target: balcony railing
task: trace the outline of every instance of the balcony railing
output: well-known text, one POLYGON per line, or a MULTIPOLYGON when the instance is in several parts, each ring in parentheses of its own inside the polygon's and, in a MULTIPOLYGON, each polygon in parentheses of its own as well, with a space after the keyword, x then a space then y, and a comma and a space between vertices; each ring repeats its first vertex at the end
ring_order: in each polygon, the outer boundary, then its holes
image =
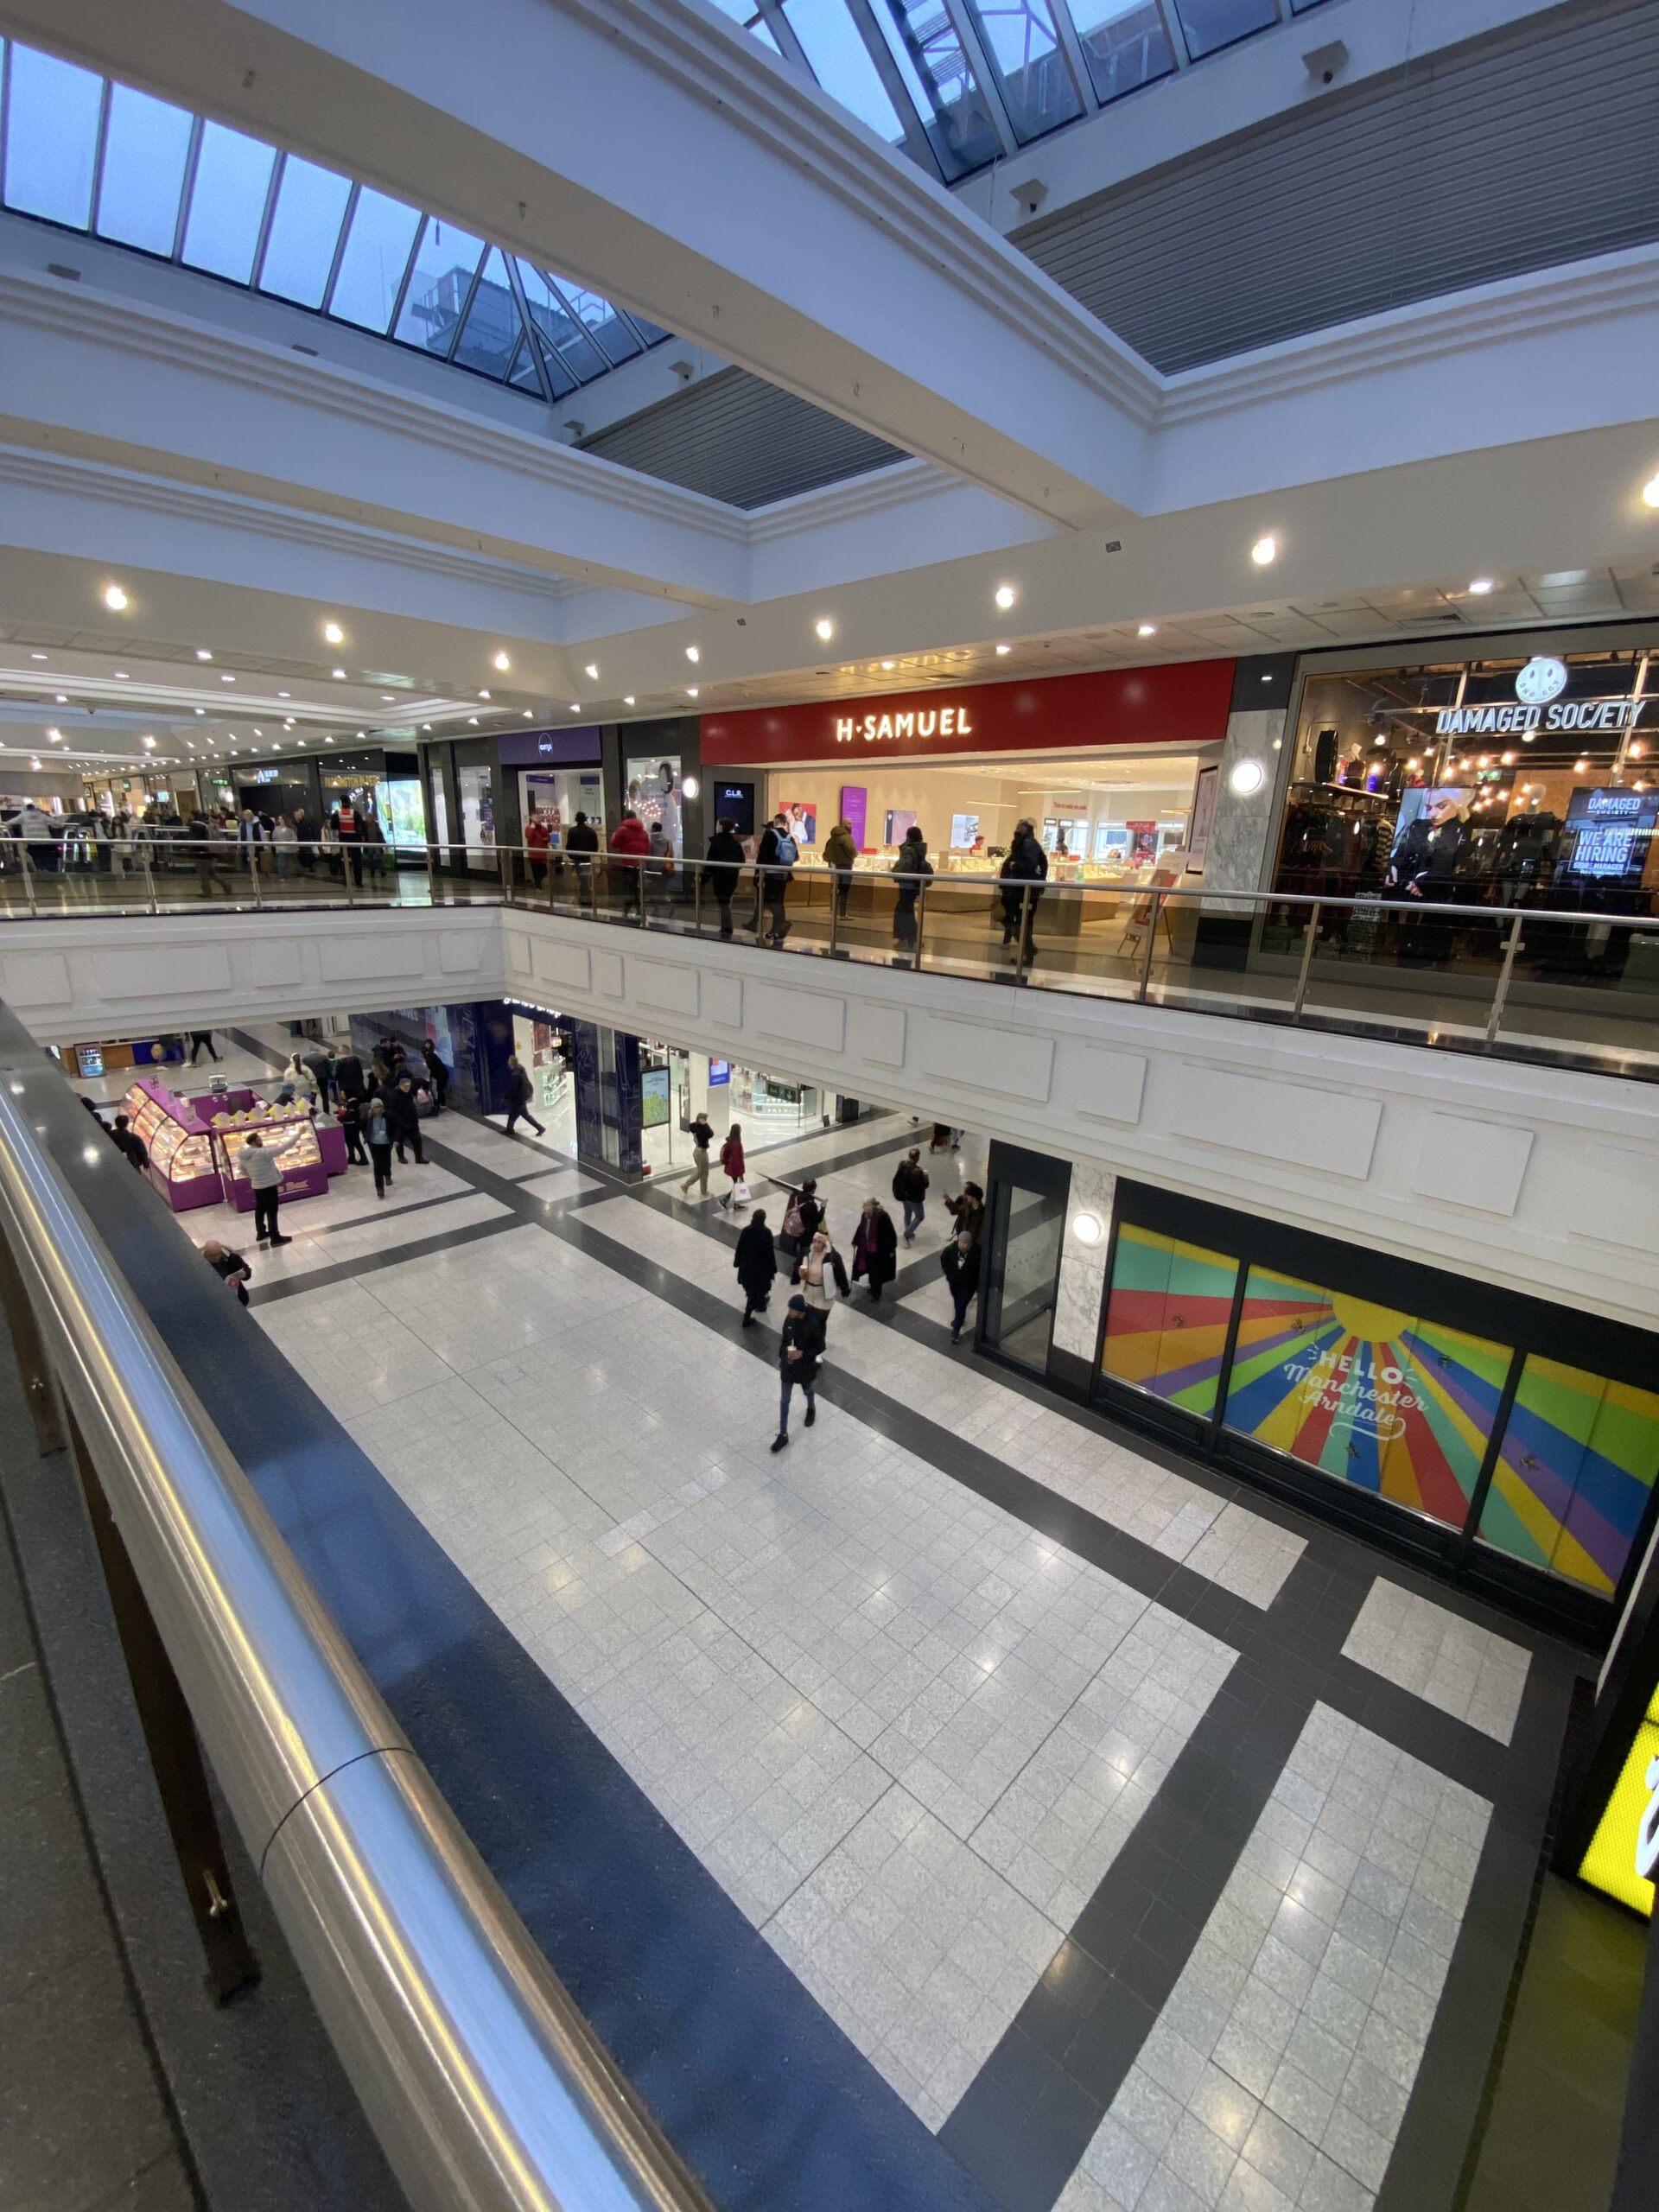
POLYGON ((1587 906, 1572 907, 1020 881, 980 874, 901 874, 806 864, 791 869, 519 848, 219 843, 179 837, 114 844, 14 839, 0 849, 0 920, 180 911, 207 905, 264 910, 340 905, 505 904, 621 926, 724 939, 776 950, 1238 1017, 1571 1065, 1647 1080, 1659 1077, 1659 918, 1587 906))

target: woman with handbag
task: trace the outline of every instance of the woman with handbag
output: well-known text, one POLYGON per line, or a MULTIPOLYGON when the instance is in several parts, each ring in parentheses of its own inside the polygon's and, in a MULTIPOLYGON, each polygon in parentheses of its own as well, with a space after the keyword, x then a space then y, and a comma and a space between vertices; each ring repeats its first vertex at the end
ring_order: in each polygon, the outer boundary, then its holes
POLYGON ((741 1326, 751 1327, 756 1310, 765 1310, 778 1269, 773 1236, 767 1226, 764 1211, 757 1208, 738 1237, 734 1262, 745 1300, 741 1326))
POLYGON ((796 1266, 792 1280, 805 1300, 808 1308, 826 1318, 833 1302, 833 1293, 837 1291, 843 1300, 849 1295, 849 1280, 841 1255, 835 1249, 826 1232, 820 1229, 813 1236, 807 1251, 796 1266))
POLYGON ((720 1152, 719 1165, 728 1183, 728 1191, 718 1202, 729 1211, 735 1203, 747 1203, 749 1193, 745 1179, 746 1162, 740 1123, 732 1122, 720 1152))

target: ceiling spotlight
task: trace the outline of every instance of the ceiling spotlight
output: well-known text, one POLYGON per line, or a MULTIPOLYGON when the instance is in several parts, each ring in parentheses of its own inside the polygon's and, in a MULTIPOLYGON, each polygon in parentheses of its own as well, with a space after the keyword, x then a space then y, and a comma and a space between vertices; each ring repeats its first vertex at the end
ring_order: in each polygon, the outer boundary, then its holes
POLYGON ((144 747, 151 748, 155 747, 156 741, 153 734, 144 734, 142 741, 144 747))
POLYGON ((52 742, 61 742, 61 733, 57 728, 49 728, 48 734, 52 742))
POLYGON ((196 658, 201 662, 211 662, 213 658, 213 654, 208 649, 200 648, 196 650, 196 658))
POLYGON ((1259 761, 1247 758, 1237 760, 1230 772, 1229 781, 1233 792, 1242 797, 1249 797, 1262 788, 1266 779, 1264 769, 1259 761))
POLYGON ((1469 582, 1468 591, 1471 595, 1483 596, 1490 594, 1494 588, 1494 580, 1489 576, 1478 576, 1469 582))
POLYGON ((499 672, 507 672, 511 665, 510 658, 505 651, 499 651, 493 657, 493 665, 499 672))
POLYGON ((429 723, 424 723, 421 726, 423 731, 428 733, 431 732, 432 725, 429 723))
POLYGON ((356 735, 359 740, 363 740, 365 736, 365 731, 359 729, 356 732, 356 735))
POLYGON ((342 668, 336 667, 331 671, 332 677, 335 680, 343 680, 346 676, 346 671, 342 668))
POLYGON ((569 703, 569 711, 575 714, 579 714, 582 711, 580 702, 573 702, 569 703))
POLYGON ((1375 735, 1373 741, 1374 747, 1380 747, 1385 746, 1388 741, 1386 733, 1379 730, 1375 735))
POLYGON ((48 658, 48 655, 42 652, 36 651, 31 652, 30 658, 35 661, 43 662, 48 658))
POLYGON ((1150 622, 1143 622, 1138 625, 1137 634, 1143 638, 1156 635, 1156 626, 1150 622))
POLYGON ((1645 505, 1650 508, 1659 509, 1659 474, 1656 474, 1643 487, 1642 497, 1645 505))
POLYGON ((62 694, 54 695, 54 702, 60 704, 69 703, 67 695, 62 694))
POLYGON ((234 675, 226 673, 221 675, 221 682, 226 683, 234 683, 236 680, 234 675))
POLYGON ((118 613, 125 610, 130 603, 128 594, 122 587, 115 583, 105 586, 102 594, 104 604, 111 611, 118 613))
POLYGON ((478 696, 480 700, 487 702, 492 697, 489 690, 483 689, 479 691, 478 696))
POLYGON ((196 715, 199 717, 205 715, 205 709, 198 706, 194 710, 196 715))
POLYGON ((521 718, 529 720, 533 718, 532 711, 529 709, 524 709, 521 714, 521 718))
POLYGON ((469 726, 476 727, 480 719, 475 715, 472 715, 467 718, 469 726))
POLYGON ((636 703, 634 695, 625 695, 623 703, 632 708, 636 703))
POLYGON ((591 662, 585 665, 584 672, 590 681, 597 681, 599 677, 599 669, 597 664, 591 662))
POLYGON ((1011 652, 1011 646, 1006 643, 1001 643, 996 645, 995 653, 997 657, 1006 657, 1011 652))
POLYGON ((1275 537, 1267 534, 1256 539, 1250 550, 1250 558, 1256 566, 1266 566, 1271 564, 1276 557, 1278 549, 1275 537))
POLYGON ((686 799, 695 800, 700 794, 700 781, 694 773, 683 777, 682 780, 682 793, 686 799))
POLYGON ((40 771, 43 764, 38 756, 31 757, 30 765, 31 770, 40 771))
POLYGON ((323 741, 328 745, 333 745, 335 741, 334 735, 326 735, 323 741))
POLYGON ((345 634, 343 629, 337 622, 331 620, 323 625, 323 633, 326 641, 334 645, 338 645, 345 642, 345 634))
POLYGON ((695 699, 699 696, 699 687, 687 687, 686 696, 695 699))
POLYGON ((125 681, 130 680, 129 671, 114 671, 117 680, 125 681))
POLYGON ((820 640, 827 643, 834 637, 835 626, 833 620, 826 617, 817 619, 814 625, 815 632, 820 640))
POLYGON ((1012 585, 1004 584, 998 587, 995 594, 995 603, 998 608, 1006 611, 1012 608, 1015 602, 1016 594, 1012 585))
POLYGON ((286 690, 279 690, 276 695, 279 699, 287 699, 291 696, 289 692, 286 690))
POLYGON ((700 660, 700 647, 695 645, 690 645, 685 649, 685 657, 690 662, 696 664, 700 660))

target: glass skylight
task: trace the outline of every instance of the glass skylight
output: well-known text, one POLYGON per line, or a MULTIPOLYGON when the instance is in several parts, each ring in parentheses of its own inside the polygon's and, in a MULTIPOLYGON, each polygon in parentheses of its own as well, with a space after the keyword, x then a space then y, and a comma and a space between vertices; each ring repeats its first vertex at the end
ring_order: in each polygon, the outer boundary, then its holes
POLYGON ((377 190, 264 142, 16 41, 0 41, 0 200, 9 209, 166 260, 334 318, 545 401, 562 397, 670 335, 593 292, 377 190))

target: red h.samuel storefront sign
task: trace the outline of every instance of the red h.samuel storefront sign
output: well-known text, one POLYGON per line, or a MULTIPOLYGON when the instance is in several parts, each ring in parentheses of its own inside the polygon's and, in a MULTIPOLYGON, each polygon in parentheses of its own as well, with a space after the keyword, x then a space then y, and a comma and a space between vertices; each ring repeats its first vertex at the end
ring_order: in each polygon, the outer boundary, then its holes
POLYGON ((1226 659, 983 684, 705 715, 701 718, 701 754, 704 766, 858 760, 906 757, 1218 742, 1225 737, 1235 663, 1226 659))

